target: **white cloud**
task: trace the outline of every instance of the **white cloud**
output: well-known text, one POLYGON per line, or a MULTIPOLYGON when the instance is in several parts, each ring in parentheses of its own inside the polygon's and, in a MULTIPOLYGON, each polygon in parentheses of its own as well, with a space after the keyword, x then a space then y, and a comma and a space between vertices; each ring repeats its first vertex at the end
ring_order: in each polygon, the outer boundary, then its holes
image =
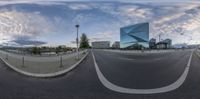
MULTIPOLYGON (((88 22, 95 18, 103 19, 108 16, 113 16, 114 21, 105 22, 97 23, 93 22, 90 27, 86 29, 97 28, 97 33, 89 37, 92 40, 114 40, 119 39, 119 32, 120 27, 128 25, 142 22, 146 22, 146 21, 151 23, 151 27, 153 31, 150 33, 151 37, 155 37, 159 34, 162 33, 165 38, 171 38, 174 42, 178 41, 180 42, 184 42, 184 40, 191 40, 191 36, 197 36, 200 21, 199 18, 200 14, 194 15, 199 12, 197 10, 195 14, 189 14, 185 12, 191 9, 195 9, 199 6, 198 2, 196 5, 194 2, 186 3, 161 3, 156 0, 157 3, 145 3, 139 4, 131 3, 108 2, 100 3, 96 3, 92 2, 84 3, 77 2, 65 3, 66 7, 81 13, 75 13, 75 15, 72 20, 72 23, 82 23, 83 25, 88 22), (97 16, 92 12, 89 14, 87 14, 80 12, 84 10, 91 10, 94 9, 98 9, 104 13, 105 17, 101 12, 102 16, 97 16), (186 32, 191 34, 185 34, 186 32), (182 32, 185 35, 181 35, 182 32), (181 38, 177 37, 181 36, 181 38)), ((2 33, 11 33, 13 36, 13 31, 16 34, 24 33, 28 33, 28 35, 40 35, 40 32, 49 32, 53 31, 52 29, 53 25, 52 21, 45 17, 40 15, 40 12, 30 13, 25 13, 14 11, 9 11, 11 12, 5 10, 4 12, 2 11, 0 15, 0 23, 2 26, 0 30, 3 30, 2 33), (14 20, 13 17, 17 19, 18 20, 14 20)), ((17 3, 30 3, 46 5, 57 4, 65 4, 59 1, 67 1, 69 0, 59 0, 57 1, 53 0, 26 0, 18 1, 14 0, 13 2, 5 1, 0 1, 1 2, 5 2, 0 4, 17 3)), ((62 19, 56 16, 54 19, 56 23, 61 23, 62 19)), ((192 38, 193 39, 192 43, 198 41, 197 38, 192 38)), ((175 0, 171 0, 170 2, 177 1, 175 0)), ((127 0, 123 2, 128 2, 127 0)), ((9 37, 4 37, 10 39, 9 37)), ((118 0, 121 2, 123 1, 118 0)))
POLYGON ((40 36, 41 34, 46 33, 51 33, 53 32, 55 27, 53 23, 45 17, 41 15, 40 14, 39 12, 31 13, 19 12, 14 10, 12 11, 8 11, 2 10, 4 11, 0 11, 0 26, 1 24, 0 31, 0 39, 1 43, 15 39, 14 37, 19 36, 28 36, 32 38, 36 38, 40 36))
POLYGON ((186 14, 183 12, 175 14, 171 15, 168 15, 164 16, 159 19, 154 21, 154 24, 159 24, 157 25, 164 24, 166 22, 176 19, 180 18, 182 16, 186 14))
POLYGON ((84 24, 86 22, 91 20, 89 19, 93 16, 90 14, 77 14, 72 20, 73 23, 78 24, 84 24))
POLYGON ((111 31, 104 31, 106 32, 101 32, 94 34, 90 36, 89 37, 90 42, 97 41, 105 41, 105 40, 109 41, 113 41, 113 37, 116 37, 116 33, 114 33, 111 31))
POLYGON ((85 10, 92 9, 92 7, 91 6, 86 4, 77 3, 75 4, 70 4, 66 6, 73 10, 85 10))
POLYGON ((51 0, 1 0, 0 2, 0 6, 12 4, 33 4, 46 5, 63 5, 63 3, 57 1, 51 0))
POLYGON ((119 11, 120 15, 127 17, 130 17, 128 18, 132 17, 136 17, 143 18, 147 19, 148 17, 152 17, 152 12, 150 8, 139 8, 139 6, 121 6, 123 7, 119 7, 119 11))

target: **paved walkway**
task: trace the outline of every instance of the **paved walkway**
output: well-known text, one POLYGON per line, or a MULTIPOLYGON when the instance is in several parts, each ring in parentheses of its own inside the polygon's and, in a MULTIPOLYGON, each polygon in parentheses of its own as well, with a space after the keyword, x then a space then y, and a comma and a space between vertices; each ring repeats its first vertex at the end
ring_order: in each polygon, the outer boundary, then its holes
POLYGON ((65 55, 61 56, 47 57, 38 57, 26 56, 15 54, 9 53, 2 51, 0 51, 0 57, 5 61, 11 65, 19 69, 27 72, 34 73, 44 74, 57 72, 65 69, 69 68, 75 64, 86 55, 86 49, 85 51, 81 51, 79 54, 79 59, 77 59, 77 54, 75 53, 65 55))

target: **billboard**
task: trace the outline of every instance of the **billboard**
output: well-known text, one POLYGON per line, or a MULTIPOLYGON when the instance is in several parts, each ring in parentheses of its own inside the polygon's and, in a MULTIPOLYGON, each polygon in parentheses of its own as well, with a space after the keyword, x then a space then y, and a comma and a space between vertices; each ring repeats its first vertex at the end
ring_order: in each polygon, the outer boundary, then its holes
POLYGON ((149 47, 149 23, 141 23, 133 25, 132 25, 120 28, 120 48, 134 49, 135 48, 141 47, 145 48, 149 47))

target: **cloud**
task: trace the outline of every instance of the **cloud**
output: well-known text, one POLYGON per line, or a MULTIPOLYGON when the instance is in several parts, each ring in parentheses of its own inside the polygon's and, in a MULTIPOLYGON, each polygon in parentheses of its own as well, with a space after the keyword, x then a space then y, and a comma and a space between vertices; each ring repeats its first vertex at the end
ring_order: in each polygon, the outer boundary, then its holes
POLYGON ((8 46, 6 45, 11 46, 37 46, 46 44, 48 43, 40 40, 34 39, 29 36, 17 36, 16 34, 15 38, 14 36, 12 40, 9 40, 6 42, 1 43, 1 45, 8 46))
POLYGON ((199 0, 116 0, 116 1, 130 3, 145 3, 143 2, 149 3, 147 2, 152 3, 152 2, 155 3, 166 3, 167 2, 178 3, 182 2, 187 3, 199 3, 199 0))
POLYGON ((154 24, 158 25, 162 24, 166 22, 173 21, 171 20, 177 19, 186 14, 184 13, 179 13, 172 15, 168 15, 160 18, 159 20, 155 20, 154 23, 154 24))
MULTIPOLYGON (((0 27, 0 43, 3 41, 15 40, 15 35, 30 36, 30 40, 37 40, 42 34, 44 39, 48 34, 52 32, 61 33, 61 35, 64 35, 69 38, 69 43, 72 39, 71 38, 72 35, 74 38, 74 33, 76 33, 74 25, 76 24, 80 24, 80 32, 84 32, 89 34, 89 38, 93 41, 98 40, 109 40, 113 41, 115 40, 119 40, 119 32, 120 27, 143 22, 150 22, 151 31, 150 36, 157 38, 159 34, 163 34, 162 39, 168 38, 172 39, 174 43, 180 42, 184 42, 184 40, 189 40, 193 43, 200 40, 197 38, 192 36, 198 36, 199 26, 200 21, 199 14, 199 3, 194 2, 190 2, 186 0, 176 3, 169 3, 177 0, 173 0, 169 1, 165 0, 165 3, 161 2, 157 0, 154 3, 150 2, 138 1, 138 3, 134 1, 128 0, 122 1, 122 0, 106 2, 82 2, 84 1, 78 2, 63 0, 54 1, 56 0, 24 0, 20 1, 12 0, 3 2, 10 3, 21 3, 28 4, 26 3, 35 4, 40 4, 39 6, 47 8, 43 12, 37 11, 32 12, 26 11, 21 11, 14 9, 10 10, 6 9, 1 9, 0 14, 0 25, 3 27, 0 27), (53 17, 45 15, 49 8, 56 9, 59 13, 51 11, 53 12, 47 15, 49 15, 53 13, 53 17), (54 5, 52 6, 44 6, 47 5, 54 5), (68 1, 64 3, 63 1, 68 1), (66 35, 64 34, 69 33, 66 35)), ((26 8, 20 7, 24 10, 26 8)), ((50 37, 54 39, 56 38, 50 37)))
POLYGON ((89 13, 78 13, 74 19, 75 20, 81 19, 81 23, 92 21, 97 22, 91 24, 91 28, 89 29, 95 28, 92 30, 96 30, 97 33, 90 37, 92 42, 93 41, 108 40, 119 40, 119 36, 115 36, 115 35, 119 35, 119 28, 125 26, 132 24, 134 24, 144 22, 150 22, 151 28, 150 27, 151 30, 150 37, 157 38, 158 40, 158 35, 162 33, 162 39, 169 38, 173 39, 173 43, 182 43, 186 40, 198 41, 198 39, 192 38, 191 40, 192 33, 193 33, 195 29, 199 28, 199 24, 198 23, 200 22, 198 12, 199 14, 199 4, 195 4, 194 2, 186 3, 182 2, 171 4, 173 3, 159 3, 161 2, 155 3, 113 3, 107 2, 109 3, 103 3, 99 4, 95 3, 82 3, 81 7, 82 6, 87 8, 85 10, 97 11, 101 11, 95 13, 103 13, 103 15, 101 16, 94 16, 93 14, 89 13), (103 21, 98 21, 96 20, 100 19, 103 21), (177 38, 181 36, 181 37, 182 38, 178 39, 177 38), (111 18, 107 16, 112 16, 111 18), (112 31, 112 33, 109 32, 112 31))
POLYGON ((132 6, 125 6, 119 7, 118 11, 119 9, 119 13, 121 16, 130 17, 128 18, 135 16, 133 17, 144 18, 151 17, 152 15, 152 13, 151 8, 140 8, 140 6, 134 5, 132 6))
POLYGON ((17 44, 15 45, 22 46, 38 46, 43 45, 48 43, 43 41, 32 40, 26 39, 27 40, 21 39, 17 39, 15 40, 9 41, 13 43, 10 44, 15 43, 17 44))
MULTIPOLYGON (((0 2, 0 6, 8 5, 15 4, 31 4, 46 5, 62 5, 64 4, 58 1, 52 0, 1 0, 0 2)), ((61 1, 63 0, 59 0, 61 1)))
POLYGON ((163 23, 156 26, 159 28, 155 29, 155 31, 159 31, 162 30, 162 31, 161 35, 162 33, 165 37, 169 37, 174 39, 175 43, 182 43, 186 42, 190 44, 194 44, 198 42, 199 42, 198 38, 193 38, 200 35, 199 34, 197 35, 194 34, 196 30, 200 31, 199 27, 200 23, 199 25, 200 20, 199 19, 200 11, 197 6, 195 7, 194 5, 194 8, 188 9, 182 12, 180 12, 176 14, 174 14, 175 16, 177 15, 179 16, 174 18, 172 17, 168 17, 169 20, 166 20, 160 23, 163 23), (179 14, 181 15, 178 15, 179 14))
POLYGON ((104 31, 106 32, 101 32, 94 34, 90 36, 89 37, 90 42, 99 41, 105 41, 105 40, 109 41, 113 41, 113 37, 116 37, 116 33, 115 33, 111 31, 104 31))
POLYGON ((40 36, 40 35, 44 35, 46 33, 51 33, 55 31, 55 27, 54 22, 47 18, 48 17, 42 16, 39 12, 31 13, 25 12, 21 12, 16 10, 12 10, 2 9, 4 10, 0 10, 0 23, 1 27, 0 28, 0 43, 7 42, 7 41, 15 39, 16 35, 19 36, 27 36, 32 38, 36 38, 40 36))
POLYGON ((74 3, 72 4, 68 4, 70 5, 66 6, 73 10, 89 10, 93 8, 89 5, 84 4, 80 3, 75 3, 77 4, 74 3))

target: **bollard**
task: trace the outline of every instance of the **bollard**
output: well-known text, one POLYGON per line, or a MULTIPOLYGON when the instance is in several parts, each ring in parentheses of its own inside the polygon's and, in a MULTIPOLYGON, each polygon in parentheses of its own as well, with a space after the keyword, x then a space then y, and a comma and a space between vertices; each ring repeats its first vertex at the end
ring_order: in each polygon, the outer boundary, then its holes
POLYGON ((8 54, 6 54, 6 60, 8 60, 8 54))
POLYGON ((24 65, 24 57, 22 57, 22 67, 26 67, 24 65))
POLYGON ((60 68, 63 67, 62 59, 62 55, 60 58, 60 68))

